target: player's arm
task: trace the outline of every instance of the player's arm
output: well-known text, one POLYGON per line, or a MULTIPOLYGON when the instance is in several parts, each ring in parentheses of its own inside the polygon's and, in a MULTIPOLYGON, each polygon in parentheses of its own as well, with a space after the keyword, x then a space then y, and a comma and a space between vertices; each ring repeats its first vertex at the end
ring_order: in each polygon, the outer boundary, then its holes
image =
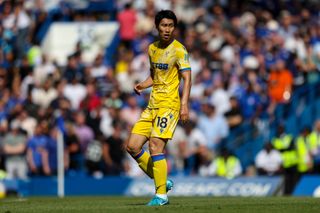
POLYGON ((135 85, 134 90, 136 94, 140 95, 142 91, 143 90, 152 86, 153 85, 153 81, 151 76, 149 76, 146 80, 135 85))
POLYGON ((181 122, 185 122, 188 120, 189 116, 189 109, 188 105, 190 93, 191 87, 191 70, 188 70, 181 72, 181 75, 183 79, 183 88, 181 102, 180 115, 180 119, 183 121, 181 122))
POLYGON ((178 48, 176 51, 177 63, 181 77, 183 78, 183 88, 181 100, 180 113, 180 118, 182 122, 186 122, 188 119, 189 115, 189 111, 188 104, 191 86, 191 71, 188 54, 187 50, 183 47, 182 48, 178 48))

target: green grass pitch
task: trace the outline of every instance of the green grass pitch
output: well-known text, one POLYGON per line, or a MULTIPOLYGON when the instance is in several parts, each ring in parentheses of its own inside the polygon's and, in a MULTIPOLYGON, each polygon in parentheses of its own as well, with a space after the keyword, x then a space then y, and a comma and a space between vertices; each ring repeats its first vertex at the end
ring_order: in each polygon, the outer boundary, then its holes
POLYGON ((186 213, 190 212, 195 213, 199 212, 222 213, 226 212, 245 213, 258 213, 262 212, 271 213, 279 212, 300 213, 305 213, 309 212, 320 213, 320 199, 313 198, 299 197, 300 198, 292 197, 248 198, 225 197, 221 198, 209 197, 170 197, 170 204, 166 206, 156 207, 149 207, 144 205, 148 202, 150 198, 144 197, 98 197, 92 196, 90 197, 69 197, 61 199, 52 197, 40 197, 18 198, 8 198, 0 200, 0 213, 33 212, 39 212, 43 213, 50 212, 92 212, 119 213, 123 212, 136 213, 142 212, 144 213, 155 212, 159 213, 163 212, 168 213, 186 213))

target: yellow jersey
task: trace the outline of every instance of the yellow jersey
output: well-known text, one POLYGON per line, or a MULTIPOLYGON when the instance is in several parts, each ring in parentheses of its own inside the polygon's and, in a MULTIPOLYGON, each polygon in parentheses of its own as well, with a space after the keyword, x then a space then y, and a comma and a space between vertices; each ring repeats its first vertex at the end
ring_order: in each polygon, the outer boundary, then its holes
POLYGON ((180 72, 191 70, 189 60, 188 53, 186 49, 181 43, 174 39, 167 47, 163 48, 159 47, 159 40, 149 45, 148 53, 150 62, 151 70, 151 77, 153 80, 153 85, 148 106, 148 108, 169 108, 177 110, 180 110, 180 105, 179 86, 181 77, 180 72))

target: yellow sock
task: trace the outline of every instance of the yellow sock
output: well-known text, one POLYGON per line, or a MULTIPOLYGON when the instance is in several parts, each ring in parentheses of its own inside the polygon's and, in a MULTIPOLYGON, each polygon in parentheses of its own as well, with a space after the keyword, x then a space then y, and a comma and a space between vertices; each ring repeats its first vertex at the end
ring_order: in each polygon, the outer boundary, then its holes
POLYGON ((153 155, 151 156, 153 163, 153 167, 154 181, 156 189, 156 194, 166 194, 166 190, 167 172, 167 163, 165 157, 163 153, 155 155, 153 155))
POLYGON ((140 168, 151 178, 153 178, 154 177, 153 172, 153 163, 151 157, 149 153, 142 149, 140 153, 138 155, 134 156, 134 158, 137 162, 140 168))

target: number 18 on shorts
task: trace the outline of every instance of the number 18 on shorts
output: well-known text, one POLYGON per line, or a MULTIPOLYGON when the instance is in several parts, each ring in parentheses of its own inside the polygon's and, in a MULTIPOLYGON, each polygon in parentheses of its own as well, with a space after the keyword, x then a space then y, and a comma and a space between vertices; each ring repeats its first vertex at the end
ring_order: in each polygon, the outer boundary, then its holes
POLYGON ((179 111, 173 109, 165 108, 160 108, 156 109, 146 108, 142 113, 140 118, 138 122, 135 124, 132 130, 132 133, 143 135, 149 138, 154 137, 166 139, 171 139, 175 130, 177 123, 179 119, 179 111))

